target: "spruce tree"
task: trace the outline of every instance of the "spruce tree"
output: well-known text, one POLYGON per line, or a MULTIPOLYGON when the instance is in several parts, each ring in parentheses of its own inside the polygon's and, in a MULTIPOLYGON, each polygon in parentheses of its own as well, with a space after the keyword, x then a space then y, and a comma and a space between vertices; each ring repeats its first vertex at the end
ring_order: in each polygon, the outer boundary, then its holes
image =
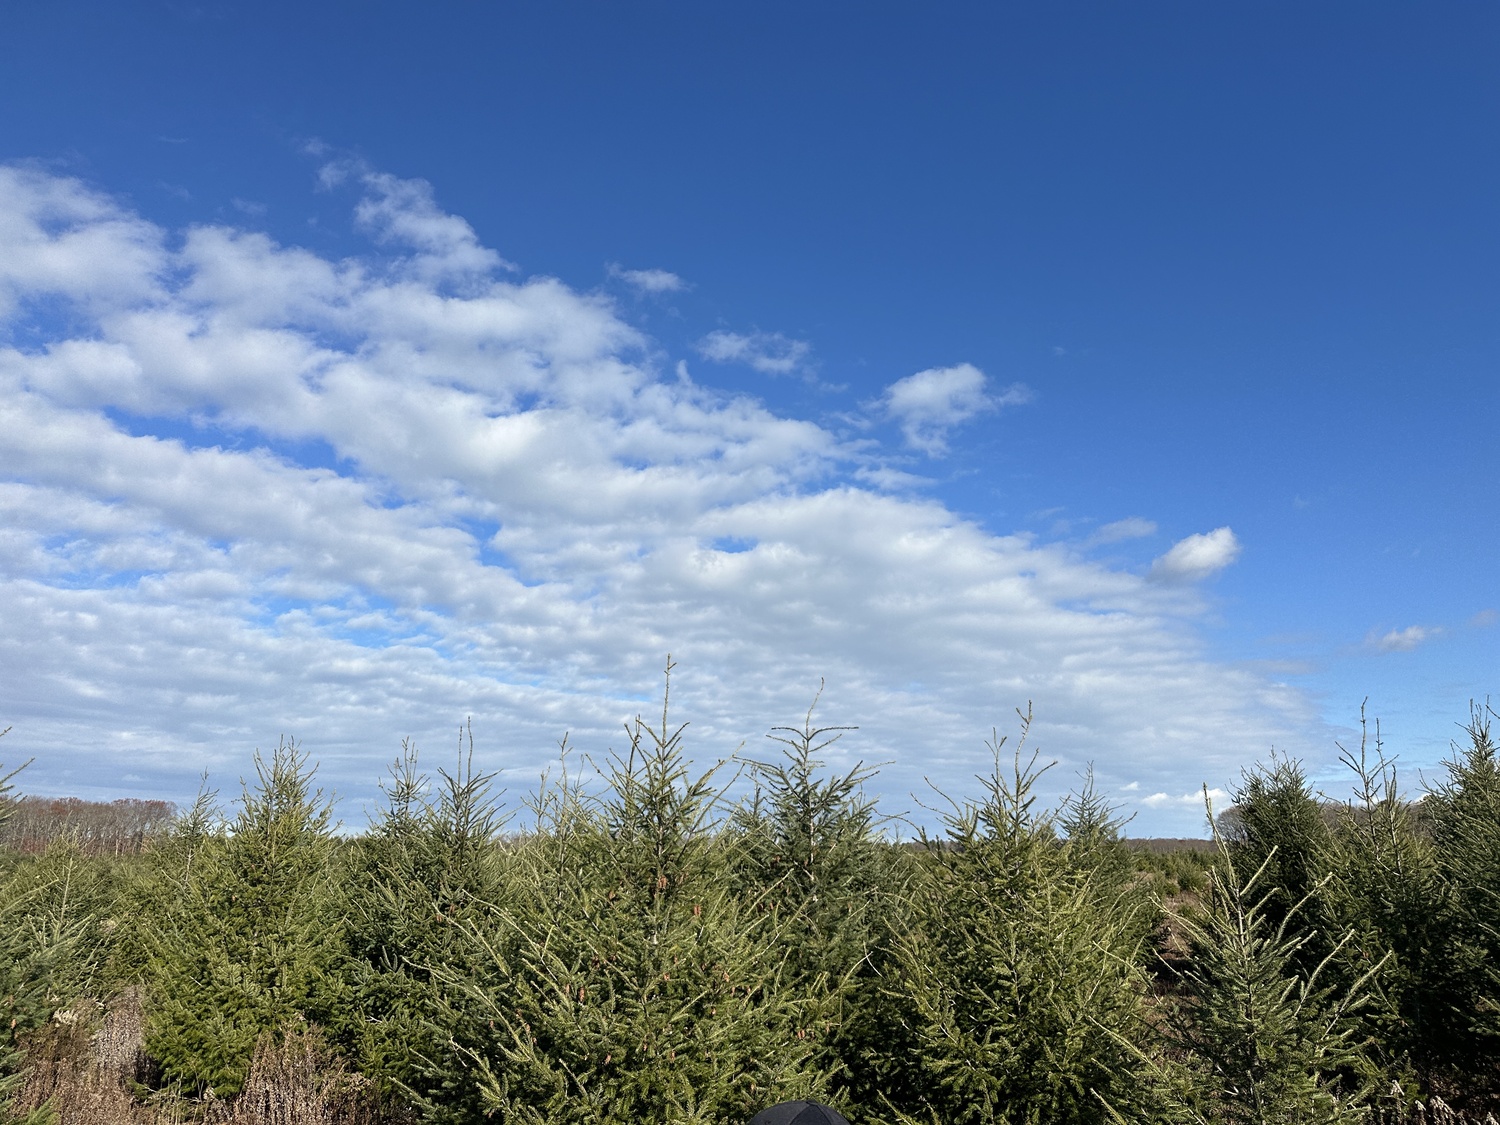
POLYGON ((465 932, 491 960, 497 980, 470 988, 484 1010, 483 1043, 474 1056, 486 1106, 503 1120, 531 1125, 615 1125, 743 1122, 766 1104, 819 1091, 821 1082, 807 1067, 818 1036, 828 1032, 817 1004, 792 997, 783 986, 791 932, 770 912, 739 900, 728 885, 731 860, 712 828, 722 793, 717 766, 693 778, 684 759, 683 728, 670 726, 667 690, 659 728, 637 720, 627 728, 628 748, 603 768, 609 791, 590 800, 564 772, 560 785, 544 786, 535 803, 539 831, 517 851, 513 898, 496 922, 470 922, 465 932))
POLYGON ((1433 1055, 1446 1074, 1445 1098, 1491 1109, 1500 1104, 1500 762, 1490 724, 1494 711, 1474 706, 1466 729, 1467 741, 1445 764, 1447 775, 1422 802, 1421 810, 1431 830, 1435 860, 1450 909, 1427 984, 1432 994, 1433 1055))
MULTIPOLYGON (((49 1125, 54 1117, 47 1105, 23 1112, 12 1105, 25 1080, 23 1039, 46 1024, 56 1011, 75 998, 71 976, 87 945, 92 917, 80 911, 72 893, 71 870, 43 872, 36 863, 17 863, 0 884, 0 1121, 8 1125, 49 1125)), ((7 817, 14 778, 29 762, 8 772, 0 772, 0 824, 7 817)))
POLYGON ((1246 877, 1236 865, 1232 850, 1221 840, 1218 861, 1211 874, 1209 893, 1201 911, 1178 914, 1178 923, 1190 939, 1190 958, 1179 983, 1187 1001, 1169 1008, 1169 1027, 1178 1060, 1160 1068, 1157 1083, 1174 1098, 1173 1116, 1202 1125, 1336 1125, 1364 1120, 1363 1089, 1346 1089, 1348 1077, 1360 1071, 1358 1025, 1354 1017, 1364 1000, 1364 989, 1381 964, 1370 965, 1362 977, 1334 986, 1323 981, 1324 970, 1349 940, 1336 941, 1327 959, 1309 969, 1301 968, 1301 952, 1312 936, 1297 929, 1297 916, 1306 899, 1285 908, 1266 878, 1275 865, 1274 852, 1246 877))
POLYGON ((314 772, 294 742, 282 741, 269 761, 255 755, 256 784, 243 786, 238 812, 225 834, 205 833, 202 824, 185 825, 187 836, 163 852, 176 895, 164 910, 161 930, 150 943, 146 973, 148 992, 146 1046, 167 1079, 190 1093, 229 1097, 241 1089, 259 1039, 278 1036, 308 1021, 325 1023, 338 1007, 340 990, 330 971, 339 958, 344 933, 327 884, 334 848, 331 805, 312 785, 314 772))
POLYGON ((453 774, 440 769, 435 783, 419 771, 416 746, 405 742, 386 789, 387 801, 368 834, 351 849, 346 887, 350 934, 349 959, 344 968, 351 985, 351 1004, 334 1026, 335 1033, 387 1095, 419 1107, 427 1121, 440 1122, 472 1120, 482 1112, 478 1087, 469 1073, 471 1055, 480 1042, 473 1029, 484 1025, 465 991, 444 982, 455 977, 472 986, 485 980, 486 963, 463 929, 491 917, 506 898, 503 856, 498 836, 504 824, 492 787, 493 775, 474 771, 472 732, 453 774))
POLYGON ((1098 790, 1091 763, 1082 776, 1083 786, 1065 798, 1057 814, 1058 828, 1065 842, 1065 852, 1069 865, 1087 880, 1097 910, 1116 915, 1134 926, 1133 935, 1125 939, 1129 947, 1144 946, 1157 933, 1164 916, 1145 881, 1137 877, 1137 860, 1121 835, 1125 824, 1117 815, 1118 809, 1098 790))
POLYGON ((191 805, 175 812, 165 831, 151 839, 142 855, 131 863, 114 905, 115 938, 104 974, 117 990, 146 985, 153 955, 163 934, 180 914, 189 880, 206 861, 205 856, 222 847, 224 823, 216 792, 209 789, 206 774, 191 805))
POLYGON ((1296 928, 1310 937, 1299 953, 1308 969, 1328 953, 1329 946, 1312 932, 1327 933, 1326 919, 1320 917, 1320 902, 1311 894, 1326 876, 1331 844, 1330 826, 1298 760, 1272 754, 1270 761, 1247 768, 1233 795, 1232 830, 1224 834, 1238 870, 1253 872, 1266 868, 1260 883, 1264 893, 1261 909, 1269 925, 1279 926, 1296 913, 1296 928))
POLYGON ((806 996, 820 996, 834 1004, 833 1032, 812 1060, 844 1105, 878 1105, 882 1093, 899 1098, 900 1067, 892 1062, 916 1047, 884 989, 897 934, 905 933, 910 901, 905 893, 912 869, 903 850, 888 846, 879 836, 874 802, 863 796, 862 784, 876 773, 859 762, 845 773, 824 776, 818 755, 856 727, 812 726, 821 687, 800 727, 775 727, 768 737, 783 747, 782 761, 751 762, 756 787, 750 800, 737 809, 731 823, 740 857, 738 875, 740 891, 780 914, 782 924, 796 934, 788 959, 788 986, 806 996))
POLYGON ((1373 1061, 1386 1076, 1414 1093, 1416 1084, 1429 1092, 1444 1070, 1442 1045, 1443 1012, 1433 976, 1441 964, 1453 913, 1450 890, 1442 878, 1432 840, 1419 821, 1419 812, 1400 790, 1395 762, 1386 755, 1378 721, 1371 732, 1362 715, 1359 751, 1343 750, 1343 761, 1354 777, 1354 793, 1340 811, 1329 844, 1328 877, 1314 900, 1330 931, 1350 936, 1327 966, 1328 979, 1342 989, 1362 977, 1373 963, 1383 967, 1372 981, 1361 1016, 1373 1061))
MULTIPOLYGON (((926 841, 927 876, 920 895, 917 923, 899 946, 901 996, 919 1044, 909 1088, 919 1091, 919 1105, 890 1107, 898 1122, 937 1121, 947 1125, 1061 1125, 1105 1120, 1109 1104, 1133 1119, 1150 1101, 1138 1078, 1144 1064, 1132 1047, 1141 1041, 1145 979, 1140 963, 1140 928, 1125 911, 1100 901, 1087 865, 1073 862, 1057 834, 1056 816, 1037 809, 1037 755, 1023 762, 1021 746, 1007 771, 999 737, 990 742, 993 770, 979 779, 986 793, 979 802, 950 802, 944 839, 926 841)), ((1022 748, 1032 718, 1022 713, 1022 748)))

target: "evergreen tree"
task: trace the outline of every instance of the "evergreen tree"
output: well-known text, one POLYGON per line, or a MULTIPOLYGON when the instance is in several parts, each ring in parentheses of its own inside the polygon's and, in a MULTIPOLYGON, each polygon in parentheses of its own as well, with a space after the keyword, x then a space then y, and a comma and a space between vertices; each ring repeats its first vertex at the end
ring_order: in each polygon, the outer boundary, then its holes
POLYGON ((1259 763, 1243 771, 1242 781, 1233 794, 1232 829, 1224 835, 1238 870, 1254 872, 1266 868, 1260 883, 1263 893, 1260 909, 1269 925, 1279 927, 1296 913, 1296 929, 1310 938, 1298 948, 1307 969, 1327 955, 1329 946, 1312 932, 1326 933, 1326 919, 1318 917, 1320 904, 1311 893, 1323 881, 1329 860, 1331 833, 1327 819, 1307 780, 1299 761, 1273 754, 1269 763, 1259 763))
POLYGON ((1382 964, 1381 972, 1372 980, 1361 1016, 1371 1055, 1381 1072, 1404 1087, 1431 1090, 1443 1067, 1441 1040, 1442 1011, 1432 977, 1440 965, 1453 911, 1449 890, 1442 880, 1431 838, 1419 823, 1417 811, 1401 794, 1395 763, 1386 756, 1377 721, 1372 739, 1363 716, 1359 752, 1343 751, 1343 761, 1354 777, 1354 794, 1341 810, 1329 843, 1328 876, 1315 901, 1330 931, 1350 935, 1328 965, 1328 979, 1343 990, 1367 974, 1370 965, 1382 964))
POLYGON ((1465 731, 1469 741, 1446 763, 1447 775, 1420 806, 1432 833, 1435 862, 1451 908, 1442 928, 1443 940, 1427 983, 1433 995, 1434 1052, 1449 1079, 1444 1097, 1493 1108, 1500 1102, 1500 766, 1490 725, 1493 710, 1475 707, 1465 731))
POLYGON ((474 766, 472 732, 454 774, 439 769, 435 787, 418 769, 417 749, 408 741, 392 770, 385 807, 366 836, 351 849, 347 884, 350 954, 345 970, 351 983, 351 1002, 345 1017, 334 1024, 338 1036, 385 1091, 420 1108, 429 1122, 473 1120, 482 1112, 478 1087, 469 1072, 472 1052, 481 1044, 473 1030, 485 1024, 466 992, 444 982, 456 976, 471 985, 484 980, 488 965, 463 930, 490 918, 506 897, 503 858, 497 836, 504 822, 491 789, 494 775, 475 773, 474 766))
MULTIPOLYGON (((1036 808, 1036 754, 1024 764, 1018 747, 1010 772, 1002 766, 1002 739, 990 742, 994 768, 980 779, 986 794, 978 803, 950 803, 946 839, 927 841, 928 877, 922 890, 917 924, 899 945, 902 996, 919 1043, 910 1088, 920 1091, 920 1106, 891 1107, 898 1121, 932 1120, 948 1125, 1061 1125, 1105 1120, 1107 1104, 1135 1119, 1150 1103, 1138 1076, 1144 1065, 1133 1046, 1141 1041, 1145 980, 1140 964, 1141 929, 1117 903, 1103 904, 1087 865, 1075 862, 1057 836, 1055 817, 1036 808)), ((1021 713, 1023 747, 1032 716, 1021 713)))
POLYGON ((1112 890, 1130 882, 1135 868, 1133 859, 1121 836, 1122 822, 1117 815, 1118 809, 1097 788, 1091 763, 1082 776, 1083 787, 1065 798, 1057 816, 1057 827, 1068 843, 1070 856, 1075 864, 1087 867, 1094 872, 1100 890, 1112 890))
POLYGON ((492 962, 498 980, 471 987, 484 1009, 486 1042, 474 1053, 486 1105, 509 1123, 605 1125, 644 1123, 719 1123, 746 1120, 766 1104, 819 1091, 821 1082, 807 1067, 818 1036, 828 1031, 817 1004, 790 996, 782 985, 792 932, 771 912, 740 901, 729 888, 730 857, 711 829, 722 792, 714 782, 719 766, 693 779, 683 758, 683 728, 669 725, 667 692, 656 729, 638 719, 627 730, 629 749, 605 768, 610 790, 598 800, 585 799, 565 770, 560 786, 544 787, 535 802, 539 832, 517 851, 513 898, 496 925, 473 922, 465 930, 492 962))
POLYGON ((224 823, 216 792, 208 789, 206 774, 192 804, 174 814, 165 831, 151 838, 144 854, 131 863, 114 902, 115 937, 104 974, 115 989, 146 985, 153 954, 165 930, 180 916, 187 885, 205 861, 205 854, 215 854, 223 845, 224 823))
POLYGON ((256 787, 244 786, 238 813, 225 834, 206 833, 202 824, 190 823, 164 855, 176 894, 149 949, 146 1047, 167 1078, 190 1092, 229 1097, 241 1089, 258 1041, 309 1021, 324 1022, 337 1010, 339 988, 329 971, 338 962, 343 932, 327 882, 334 850, 331 805, 314 788, 306 754, 284 740, 268 762, 256 753, 256 787))
POLYGON ((1091 764, 1083 774, 1083 786, 1066 798, 1057 813, 1058 828, 1066 842, 1066 860, 1087 881, 1097 910, 1115 914, 1134 925, 1133 933, 1126 940, 1128 947, 1145 946, 1159 929, 1164 916, 1159 904, 1152 896, 1147 882, 1138 878, 1136 860, 1122 836, 1124 822, 1117 817, 1118 809, 1098 791, 1091 764))
MULTIPOLYGON (((57 1010, 73 999, 69 977, 87 950, 86 941, 92 919, 78 910, 68 870, 60 874, 39 872, 36 864, 20 863, 0 883, 0 1121, 10 1125, 49 1125, 54 1116, 46 1106, 26 1112, 13 1109, 12 1101, 25 1080, 23 1038, 46 1024, 57 1010)), ((0 823, 8 815, 14 778, 29 762, 0 776, 0 823)))
POLYGON ((817 696, 801 727, 775 727, 769 737, 784 747, 783 761, 751 763, 756 783, 753 797, 731 819, 739 851, 740 891, 781 914, 781 924, 797 936, 789 951, 787 985, 800 994, 819 997, 835 1004, 834 1030, 812 1060, 845 1105, 878 1105, 881 1093, 900 1098, 894 1087, 902 1072, 891 1061, 916 1048, 882 986, 891 969, 896 935, 906 932, 910 898, 904 893, 913 868, 902 849, 888 847, 879 837, 874 802, 864 798, 861 786, 875 771, 858 763, 842 775, 820 776, 823 763, 816 757, 854 727, 812 727, 817 696))
MULTIPOLYGON (((1242 876, 1230 848, 1222 842, 1203 911, 1178 915, 1178 923, 1190 938, 1192 956, 1180 980, 1187 1002, 1171 1008, 1169 1026, 1180 1063, 1161 1067, 1156 1081, 1174 1096, 1173 1117, 1204 1125, 1333 1125, 1364 1120, 1360 1089, 1342 1090, 1343 1077, 1359 1069, 1358 1030, 1353 1016, 1363 1002, 1362 990, 1380 966, 1376 962, 1362 977, 1336 989, 1321 979, 1328 960, 1304 972, 1299 955, 1311 936, 1296 929, 1297 914, 1306 899, 1283 912, 1275 890, 1265 881, 1276 860, 1273 852, 1248 878, 1242 876)), ((1347 942, 1336 942, 1332 954, 1337 954, 1347 942)))

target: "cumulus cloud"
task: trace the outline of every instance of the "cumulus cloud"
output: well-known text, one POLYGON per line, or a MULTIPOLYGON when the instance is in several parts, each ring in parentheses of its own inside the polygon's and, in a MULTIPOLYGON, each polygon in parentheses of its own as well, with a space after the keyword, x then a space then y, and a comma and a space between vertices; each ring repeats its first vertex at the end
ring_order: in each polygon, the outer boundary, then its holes
MULTIPOLYGON (((347 166, 328 174, 380 251, 340 261, 227 226, 167 232, 94 188, 28 168, 0 168, 0 332, 24 329, 33 347, 0 346, 0 681, 7 685, 8 752, 39 759, 26 778, 35 790, 118 797, 128 771, 138 792, 190 797, 200 770, 241 773, 251 748, 292 732, 323 762, 323 780, 359 804, 406 733, 435 749, 471 714, 489 763, 524 791, 564 732, 597 751, 654 690, 666 651, 680 659, 677 691, 703 757, 716 757, 803 713, 821 676, 827 717, 862 726, 840 749, 867 760, 892 760, 875 788, 898 813, 927 777, 961 794, 985 759, 982 736, 1017 703, 1034 700, 1042 752, 1163 794, 1227 776, 1268 742, 1292 746, 1316 717, 1303 697, 1252 672, 1207 660, 1195 636, 1196 610, 1170 588, 1025 535, 996 535, 934 501, 881 491, 867 450, 816 424, 654 369, 655 347, 601 298, 548 278, 517 277, 462 219, 442 213, 429 186, 347 166)), ((927 439, 977 407, 959 379, 922 397, 920 380, 890 398, 927 439)), ((704 348, 719 358, 802 365, 805 343, 717 333, 704 348)), ((1177 572, 1203 571, 1183 542, 1168 553, 1177 572)))
POLYGON ((403 180, 384 173, 367 172, 361 177, 366 191, 355 211, 357 221, 382 241, 408 246, 419 252, 409 260, 424 272, 440 266, 442 273, 463 274, 484 274, 499 268, 516 268, 493 251, 481 245, 471 226, 461 218, 442 212, 435 203, 430 186, 422 181, 403 180))
POLYGON ((1197 581, 1209 577, 1233 563, 1241 553, 1241 545, 1230 527, 1221 527, 1210 532, 1191 535, 1177 542, 1164 554, 1153 561, 1149 575, 1157 581, 1172 583, 1197 581))
POLYGON ((677 274, 661 269, 625 269, 617 263, 610 263, 607 269, 608 276, 618 280, 644 293, 651 294, 658 294, 683 291, 686 287, 685 283, 677 274))
POLYGON ((123 301, 147 301, 157 292, 159 273, 168 263, 161 230, 116 206, 75 179, 51 175, 36 167, 0 165, 0 302, 0 317, 14 314, 18 301, 56 298, 72 300, 93 312, 123 301))
POLYGON ((882 399, 882 406, 887 416, 898 423, 908 445, 932 457, 947 453, 947 435, 949 430, 983 413, 1030 401, 1032 392, 1022 384, 1014 384, 997 394, 988 392, 988 378, 975 366, 965 363, 950 367, 927 369, 901 379, 888 386, 882 399))
POLYGON ((743 363, 762 374, 779 375, 806 373, 811 347, 806 341, 793 339, 778 333, 755 332, 750 334, 742 334, 724 330, 715 330, 698 341, 697 349, 702 356, 715 362, 728 363, 734 362, 743 363))
POLYGON ((1376 630, 1371 632, 1366 638, 1367 646, 1381 653, 1404 652, 1412 651, 1442 632, 1441 628, 1414 625, 1401 629, 1393 629, 1383 634, 1376 630))

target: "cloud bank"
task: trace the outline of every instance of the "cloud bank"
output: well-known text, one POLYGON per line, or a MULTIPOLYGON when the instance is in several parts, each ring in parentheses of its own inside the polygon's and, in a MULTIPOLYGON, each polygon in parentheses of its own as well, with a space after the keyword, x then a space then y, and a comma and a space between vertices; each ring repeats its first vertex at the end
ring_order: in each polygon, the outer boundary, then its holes
MULTIPOLYGON (((1138 777, 1145 793, 1183 792, 1223 779, 1272 742, 1291 747, 1314 720, 1300 695, 1251 671, 1207 660, 1194 631, 1203 606, 1193 589, 1096 564, 1074 547, 990 532, 935 503, 865 488, 873 456, 817 424, 662 373, 657 348, 607 299, 544 277, 522 278, 461 219, 441 211, 428 184, 337 166, 324 179, 351 196, 355 224, 372 239, 368 254, 339 261, 229 225, 167 231, 95 188, 32 168, 0 167, 0 671, 10 756, 39 756, 27 779, 36 791, 188 796, 201 770, 244 772, 250 749, 294 733, 323 762, 323 783, 362 801, 407 733, 446 756, 451 731, 472 714, 482 753, 516 791, 532 783, 564 733, 595 753, 618 741, 619 722, 655 697, 666 652, 681 662, 675 691, 700 758, 765 749, 765 730, 800 718, 824 676, 823 716, 863 728, 838 745, 843 756, 890 762, 875 784, 888 812, 907 811, 926 780, 963 795, 987 760, 982 739, 1029 699, 1035 701, 1034 741, 1071 771, 1092 759, 1103 786, 1138 777)), ((885 400, 912 443, 940 449, 945 429, 999 403, 975 368, 924 371, 891 387, 885 400)), ((1190 580, 1227 565, 1239 547, 1226 527, 1176 544, 1152 575, 1190 580)), ((804 342, 710 333, 704 352, 790 370, 807 357, 804 342)))

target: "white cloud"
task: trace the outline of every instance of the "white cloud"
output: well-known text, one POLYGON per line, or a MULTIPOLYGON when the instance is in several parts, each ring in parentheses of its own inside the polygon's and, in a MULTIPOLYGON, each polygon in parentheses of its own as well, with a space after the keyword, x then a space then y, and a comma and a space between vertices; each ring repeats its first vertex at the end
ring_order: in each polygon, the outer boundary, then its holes
MULTIPOLYGON (((140 791, 187 797, 204 767, 226 780, 243 771, 250 748, 293 732, 322 760, 324 782, 361 801, 406 733, 441 752, 455 723, 471 713, 490 761, 524 791, 563 732, 597 751, 655 688, 664 652, 681 659, 677 696, 706 758, 802 714, 821 676, 827 717, 862 725, 839 749, 888 766, 876 786, 898 813, 925 778, 967 794, 991 725, 1031 698, 1042 752, 1166 794, 1225 777, 1267 743, 1292 746, 1317 718, 1301 696, 1253 672, 1206 660, 1194 633, 1197 609, 1172 589, 1025 535, 994 535, 934 501, 881 491, 899 484, 861 443, 650 366, 654 348, 604 300, 547 278, 515 278, 463 221, 439 212, 428 187, 353 168, 341 176, 384 254, 339 262, 227 226, 170 234, 77 182, 14 167, 0 172, 0 331, 24 326, 39 346, 0 349, 0 658, 9 754, 39 757, 26 782, 39 791, 118 795, 127 762, 140 791), (39 298, 69 302, 69 317, 30 318, 39 298)), ((921 405, 920 382, 891 397, 921 432, 939 433, 974 406, 958 382, 921 405)), ((711 335, 722 358, 805 364, 801 341, 711 335)))
POLYGON ((1089 543, 1097 545, 1107 545, 1152 536, 1158 531, 1157 524, 1153 521, 1139 517, 1129 517, 1100 526, 1089 538, 1089 543))
POLYGON ((158 278, 167 261, 160 230, 118 207, 113 201, 70 178, 58 177, 28 166, 0 165, 0 318, 13 314, 17 301, 56 297, 77 301, 89 311, 99 312, 121 301, 147 301, 158 291, 158 278))
MULTIPOLYGON (((1204 790, 1199 790, 1176 796, 1172 796, 1165 792, 1159 792, 1140 799, 1140 803, 1152 809, 1178 808, 1206 812, 1204 790)), ((1228 791, 1215 787, 1209 789, 1207 795, 1212 804, 1216 815, 1223 810, 1223 804, 1228 797, 1228 791)))
POLYGON ((790 338, 778 333, 755 332, 747 335, 717 329, 703 337, 696 346, 700 354, 710 360, 723 363, 742 362, 762 374, 779 375, 806 373, 811 347, 807 342, 790 338))
POLYGON ((1207 533, 1191 535, 1177 542, 1164 554, 1153 561, 1150 572, 1151 578, 1164 582, 1189 582, 1204 579, 1220 571, 1235 561, 1241 552, 1241 545, 1230 527, 1222 527, 1207 533))
POLYGON ((436 204, 431 185, 423 179, 404 179, 369 168, 362 160, 341 157, 326 163, 320 171, 320 181, 330 189, 353 179, 364 189, 354 211, 356 223, 381 243, 414 251, 404 262, 413 273, 427 280, 448 280, 485 275, 497 269, 512 271, 518 268, 482 244, 467 220, 443 211, 436 204))
POLYGON ((608 276, 621 281, 647 294, 657 294, 682 291, 687 287, 684 281, 676 274, 662 269, 625 269, 617 263, 610 263, 607 268, 608 276))
POLYGON ((947 452, 946 436, 950 429, 983 413, 1031 401, 1031 392, 1022 384, 1014 384, 997 394, 987 392, 988 380, 982 371, 970 364, 964 363, 952 367, 928 369, 906 377, 888 386, 882 400, 885 413, 899 424, 907 444, 931 456, 940 456, 947 452))
POLYGON ((1366 638, 1366 644, 1378 652, 1385 653, 1413 651, 1427 641, 1441 634, 1443 630, 1439 628, 1413 625, 1403 629, 1393 629, 1383 634, 1373 630, 1366 638))

